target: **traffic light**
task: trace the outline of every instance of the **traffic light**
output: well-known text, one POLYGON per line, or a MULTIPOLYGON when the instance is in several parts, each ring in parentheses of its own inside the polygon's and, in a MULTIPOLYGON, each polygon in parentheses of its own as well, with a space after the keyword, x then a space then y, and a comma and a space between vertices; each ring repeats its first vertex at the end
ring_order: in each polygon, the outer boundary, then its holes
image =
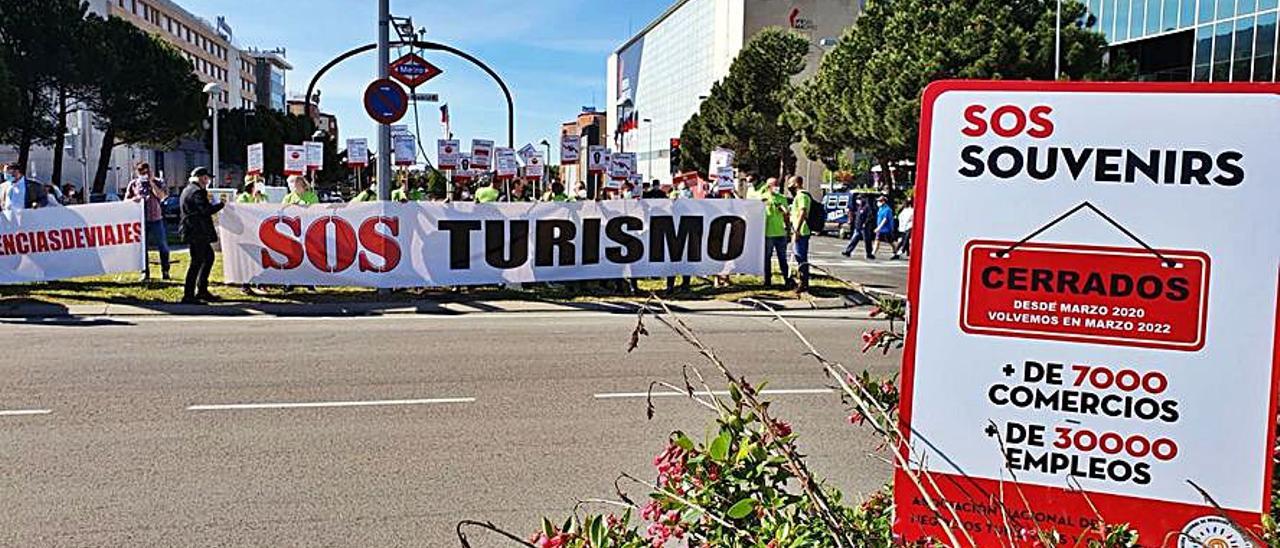
POLYGON ((680 172, 680 139, 676 138, 670 139, 670 171, 672 175, 674 175, 680 172))

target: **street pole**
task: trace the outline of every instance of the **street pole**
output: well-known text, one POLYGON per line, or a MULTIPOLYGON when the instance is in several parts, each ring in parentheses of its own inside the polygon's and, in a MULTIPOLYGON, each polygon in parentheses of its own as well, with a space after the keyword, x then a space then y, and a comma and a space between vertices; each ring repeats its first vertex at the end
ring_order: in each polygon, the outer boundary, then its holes
MULTIPOLYGON (((382 201, 389 201, 390 197, 391 165, 391 130, 389 124, 380 124, 378 132, 378 146, 376 175, 378 199, 382 201)), ((379 12, 377 46, 378 78, 388 78, 390 74, 390 49, 389 45, 390 17, 389 0, 379 0, 379 12)))
POLYGON ((1054 77, 1055 81, 1060 79, 1061 71, 1061 32, 1062 0, 1057 0, 1055 26, 1055 42, 1054 77))
MULTIPOLYGON (((539 196, 545 194, 548 187, 549 171, 549 166, 552 165, 551 162, 552 157, 550 141, 544 139, 541 144, 543 144, 546 150, 546 159, 543 176, 541 179, 541 187, 539 196)), ((561 176, 563 179, 563 172, 561 176)))
POLYGON ((216 97, 222 91, 222 87, 217 82, 210 82, 204 86, 203 91, 208 97, 208 102, 212 120, 211 126, 212 132, 212 168, 214 183, 215 187, 220 182, 219 151, 218 103, 216 97))

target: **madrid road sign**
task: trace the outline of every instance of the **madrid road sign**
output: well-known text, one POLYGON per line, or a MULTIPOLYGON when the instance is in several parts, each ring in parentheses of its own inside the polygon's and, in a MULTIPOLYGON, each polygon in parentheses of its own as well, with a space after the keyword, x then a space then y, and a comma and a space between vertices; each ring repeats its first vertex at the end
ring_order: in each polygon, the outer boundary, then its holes
POLYGON ((409 101, 406 93, 400 85, 389 79, 376 79, 366 89, 364 96, 364 105, 371 118, 381 124, 391 124, 400 120, 406 113, 409 101))
POLYGON ((390 69, 391 77, 412 89, 443 73, 443 71, 416 54, 410 52, 391 64, 390 69))

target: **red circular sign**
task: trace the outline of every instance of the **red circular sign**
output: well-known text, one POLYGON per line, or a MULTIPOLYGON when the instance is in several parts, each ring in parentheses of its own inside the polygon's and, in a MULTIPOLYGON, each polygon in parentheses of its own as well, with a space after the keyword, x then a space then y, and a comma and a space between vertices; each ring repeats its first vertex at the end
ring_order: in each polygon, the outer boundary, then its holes
POLYGON ((364 104, 366 111, 372 119, 382 124, 391 124, 400 120, 406 113, 408 106, 408 96, 400 85, 389 79, 376 79, 366 89, 364 96, 364 104))

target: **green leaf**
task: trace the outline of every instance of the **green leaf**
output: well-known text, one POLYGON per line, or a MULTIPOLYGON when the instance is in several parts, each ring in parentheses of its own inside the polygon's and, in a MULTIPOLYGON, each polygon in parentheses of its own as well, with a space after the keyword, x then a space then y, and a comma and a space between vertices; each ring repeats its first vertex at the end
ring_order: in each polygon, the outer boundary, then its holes
POLYGON ((605 546, 605 541, 607 534, 606 526, 602 517, 597 515, 593 517, 587 527, 589 539, 592 547, 599 548, 605 546))
POLYGON ((547 537, 551 537, 555 535, 555 529, 553 524, 545 516, 542 520, 542 528, 543 532, 547 537))
POLYGON ((708 450, 708 455, 713 461, 720 462, 724 462, 727 456, 732 440, 729 432, 723 430, 718 437, 712 442, 708 450))
POLYGON ((694 442, 686 435, 682 432, 676 431, 675 436, 674 443, 679 447, 689 452, 694 452, 694 442))
POLYGON ((732 506, 731 506, 727 512, 728 517, 732 519, 741 519, 749 515, 755 508, 756 504, 754 500, 750 498, 745 498, 740 500, 732 506))

